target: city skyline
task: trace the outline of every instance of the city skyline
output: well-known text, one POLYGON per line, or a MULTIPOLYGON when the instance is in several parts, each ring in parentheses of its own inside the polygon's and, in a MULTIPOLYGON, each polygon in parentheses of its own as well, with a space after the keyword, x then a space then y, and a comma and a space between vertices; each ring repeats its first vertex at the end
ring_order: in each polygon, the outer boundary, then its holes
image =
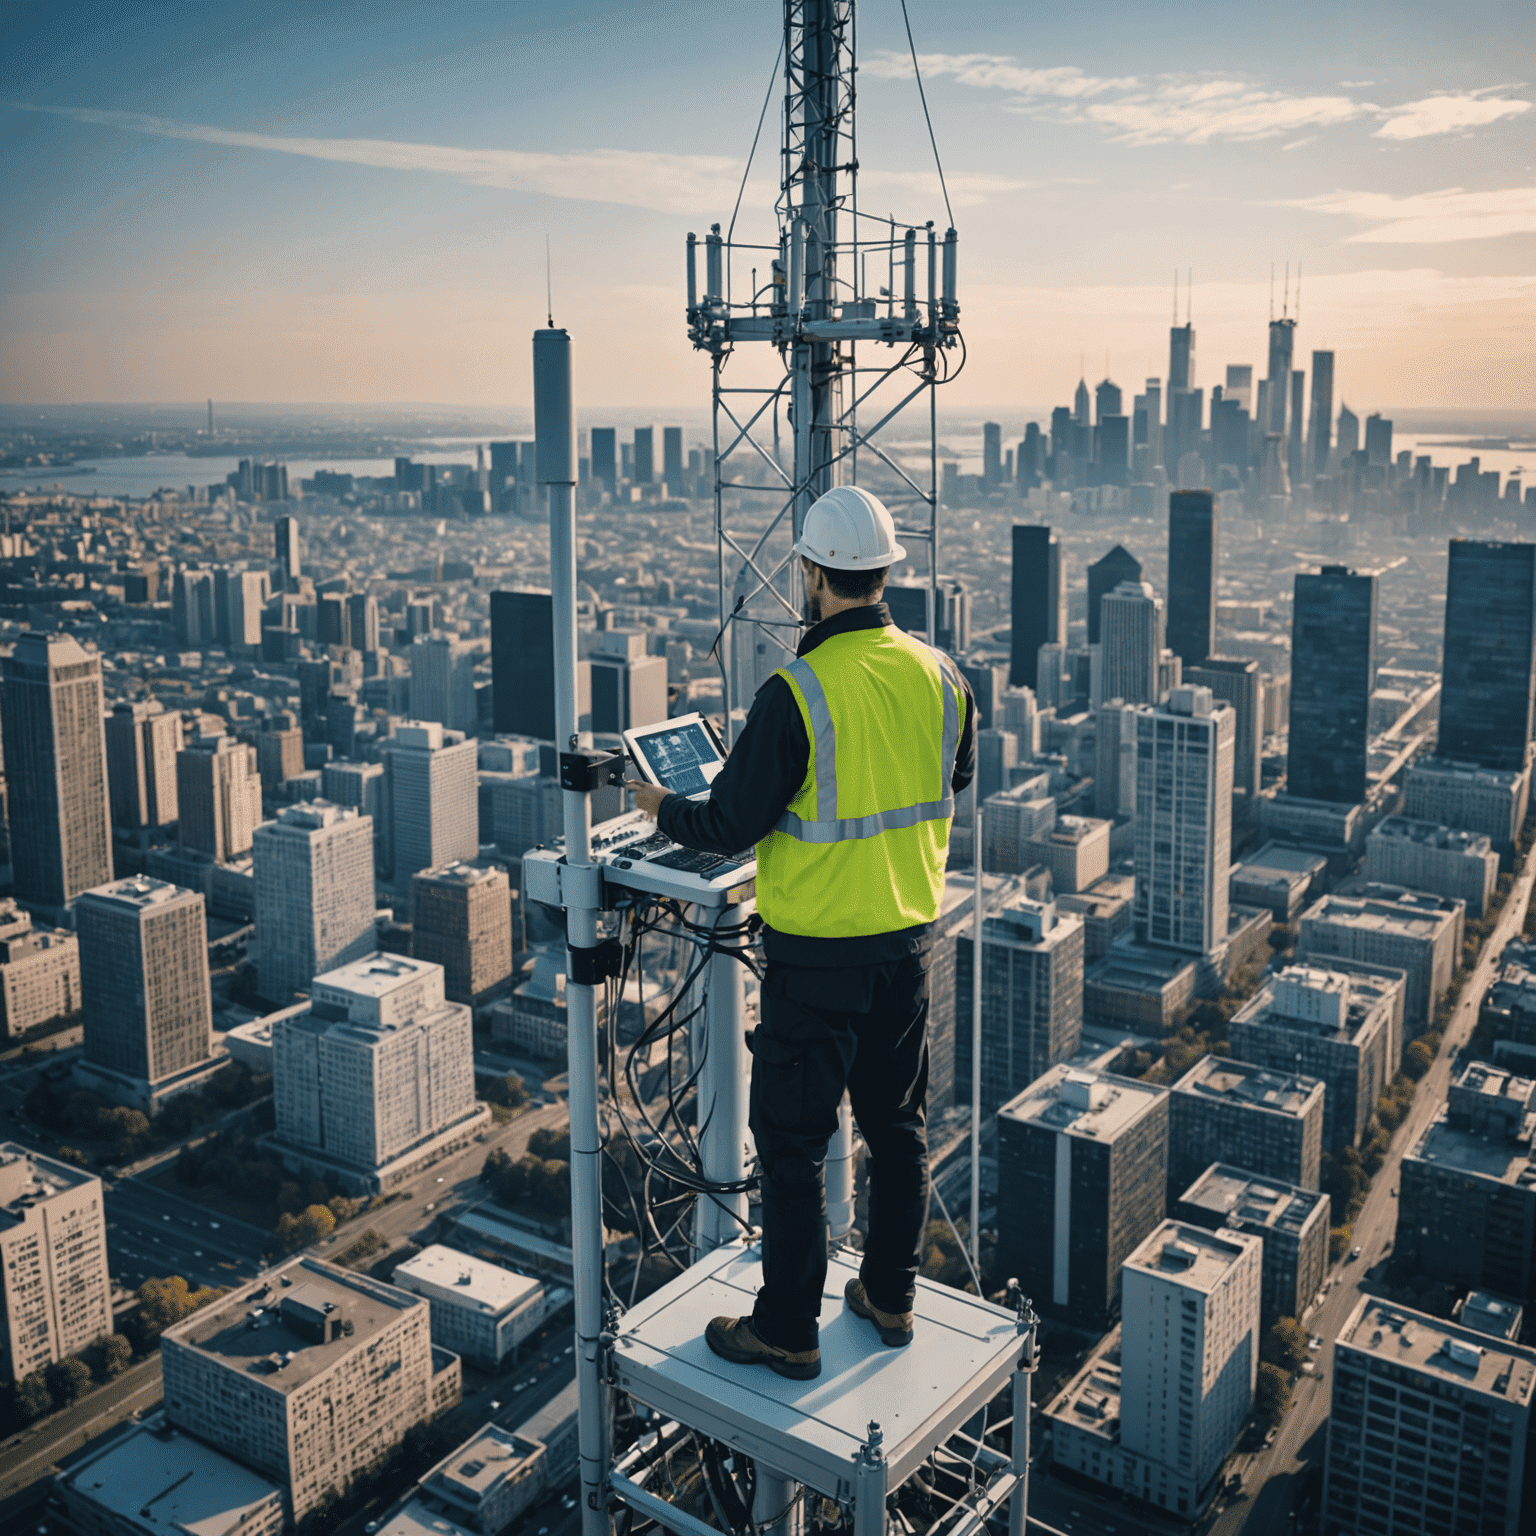
MULTIPOLYGON (((495 18, 394 4, 362 31, 348 8, 269 5, 240 21, 150 8, 119 29, 80 6, 81 27, 21 22, 0 81, 13 214, 0 261, 1 398, 11 401, 222 399, 526 403, 525 369, 507 364, 546 309, 545 239, 552 254, 554 307, 585 350, 582 405, 702 403, 708 386, 681 329, 684 234, 730 220, 777 38, 773 11, 739 5, 703 84, 693 68, 703 7, 681 4, 660 15, 596 0, 550 19, 521 4, 495 18)), ((998 5, 915 13, 912 25, 960 242, 967 377, 945 393, 947 409, 1056 395, 1065 372, 1132 380, 1163 373, 1174 271, 1190 272, 1203 382, 1228 362, 1261 364, 1273 262, 1276 314, 1304 269, 1296 356, 1321 346, 1340 356, 1335 398, 1396 408, 1455 405, 1528 410, 1536 401, 1531 92, 1508 81, 1521 30, 1517 8, 1494 2, 1459 13, 1338 14, 1318 6, 1241 18, 1182 6, 1176 25, 1121 7, 1092 29, 1074 16, 1022 21, 998 5), (1285 42, 1322 26, 1330 45, 1302 64, 1285 42)), ((946 221, 898 13, 873 7, 861 16, 863 196, 901 219, 946 221)), ((737 233, 762 239, 775 159, 766 122, 737 233)))

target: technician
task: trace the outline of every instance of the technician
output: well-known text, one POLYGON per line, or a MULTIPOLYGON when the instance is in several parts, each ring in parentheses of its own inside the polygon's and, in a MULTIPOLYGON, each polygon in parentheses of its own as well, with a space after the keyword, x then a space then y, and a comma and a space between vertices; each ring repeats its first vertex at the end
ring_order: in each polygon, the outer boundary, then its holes
POLYGON ((750 1318, 714 1318, 705 1333, 709 1348, 729 1361, 766 1365, 782 1376, 805 1380, 819 1375, 818 1321, 828 1266, 824 1166, 845 1088, 868 1153, 869 1229, 859 1278, 847 1282, 845 1302, 891 1346, 908 1344, 929 1190, 925 1103, 929 1066, 926 1034, 930 935, 940 911, 954 798, 974 777, 974 699, 952 659, 896 628, 882 595, 890 567, 905 556, 886 506, 863 489, 837 486, 812 504, 793 552, 802 557, 809 623, 794 659, 764 682, 707 801, 698 802, 631 780, 636 803, 673 841, 725 855, 756 845, 758 909, 764 921, 765 970, 754 1042, 749 1114, 761 1172, 764 1282, 750 1318))

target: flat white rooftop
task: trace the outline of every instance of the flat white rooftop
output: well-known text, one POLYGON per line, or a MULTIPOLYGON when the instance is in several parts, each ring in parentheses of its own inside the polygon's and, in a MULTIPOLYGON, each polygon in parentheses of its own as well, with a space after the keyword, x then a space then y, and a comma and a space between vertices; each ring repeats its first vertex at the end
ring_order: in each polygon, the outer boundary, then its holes
POLYGON ((395 1284, 408 1289, 418 1289, 413 1282, 421 1282, 421 1294, 488 1313, 499 1313, 515 1308, 541 1288, 541 1282, 440 1244, 433 1244, 397 1266, 393 1272, 395 1284))
POLYGON ((882 1430, 888 1489, 897 1488, 949 1434, 1008 1384, 1023 1343, 1012 1314, 979 1298, 919 1279, 914 1342, 902 1349, 882 1346, 871 1326, 844 1309, 843 1288, 858 1272, 858 1256, 838 1252, 829 1265, 821 1317, 822 1375, 809 1383, 787 1380, 762 1367, 735 1365, 716 1357, 704 1343, 704 1327, 716 1315, 749 1315, 763 1276, 758 1248, 732 1244, 715 1251, 625 1315, 612 1359, 617 1386, 670 1417, 760 1459, 776 1473, 806 1484, 828 1498, 852 1498, 856 1457, 874 1420, 882 1430))
POLYGON ((329 971, 315 978, 316 984, 375 999, 387 996, 399 987, 440 967, 429 961, 379 951, 329 971))

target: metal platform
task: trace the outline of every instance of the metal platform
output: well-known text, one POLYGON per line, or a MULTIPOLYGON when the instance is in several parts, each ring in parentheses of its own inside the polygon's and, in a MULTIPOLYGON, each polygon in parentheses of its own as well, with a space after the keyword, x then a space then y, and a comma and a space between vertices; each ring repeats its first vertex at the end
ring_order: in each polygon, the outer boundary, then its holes
POLYGON ((857 1460, 873 1420, 881 1426, 887 1488, 899 1487, 949 1435, 1008 1385, 1024 1344, 1014 1314, 976 1297, 919 1279, 914 1343, 903 1348, 883 1347, 871 1326, 845 1309, 843 1286, 858 1273, 858 1255, 839 1252, 830 1264, 821 1320, 822 1375, 810 1383, 787 1380, 762 1367, 732 1365, 709 1352, 702 1335, 712 1316, 750 1314, 761 1279, 760 1250, 737 1243, 716 1250, 626 1314, 612 1354, 615 1384, 640 1402, 753 1458, 774 1472, 842 1502, 854 1497, 857 1460))

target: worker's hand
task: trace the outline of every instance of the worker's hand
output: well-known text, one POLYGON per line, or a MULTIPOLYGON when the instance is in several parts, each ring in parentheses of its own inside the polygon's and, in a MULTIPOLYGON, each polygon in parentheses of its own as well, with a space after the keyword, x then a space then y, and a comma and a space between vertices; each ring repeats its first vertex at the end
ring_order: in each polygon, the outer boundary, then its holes
POLYGON ((632 792, 637 808, 650 819, 656 820, 661 804, 672 792, 664 788, 630 778, 626 783, 626 787, 632 792))

